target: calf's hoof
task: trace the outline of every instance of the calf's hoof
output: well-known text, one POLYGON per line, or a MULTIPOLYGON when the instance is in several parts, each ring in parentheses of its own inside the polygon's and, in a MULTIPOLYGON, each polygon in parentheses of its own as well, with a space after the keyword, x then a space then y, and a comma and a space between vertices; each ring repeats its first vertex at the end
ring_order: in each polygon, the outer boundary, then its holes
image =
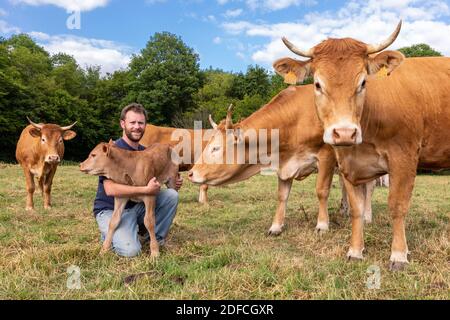
POLYGON ((329 229, 329 224, 327 223, 322 222, 318 222, 315 228, 315 231, 316 235, 320 236, 326 233, 329 229))
POLYGON ((25 210, 29 212, 33 212, 34 211, 34 207, 26 207, 26 209, 25 210))
POLYGON ((282 233, 284 225, 272 225, 269 230, 267 234, 269 236, 278 236, 282 233))

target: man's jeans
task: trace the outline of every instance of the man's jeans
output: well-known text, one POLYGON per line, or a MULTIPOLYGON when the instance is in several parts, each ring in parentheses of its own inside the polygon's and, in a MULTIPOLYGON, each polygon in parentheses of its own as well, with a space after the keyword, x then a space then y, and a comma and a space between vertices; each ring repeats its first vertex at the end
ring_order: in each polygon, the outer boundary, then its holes
MULTIPOLYGON (((141 251, 141 244, 138 235, 139 225, 144 225, 145 207, 144 202, 139 202, 134 207, 124 210, 122 214, 120 223, 115 232, 113 237, 112 246, 113 250, 120 256, 131 257, 137 256, 141 251)), ((156 223, 155 228, 155 232, 157 240, 160 244, 164 242, 176 213, 178 202, 178 193, 173 189, 164 189, 159 192, 156 198, 155 215, 156 223)), ((97 214, 96 218, 101 234, 101 240, 104 241, 109 227, 109 223, 112 217, 113 210, 103 210, 97 214)))

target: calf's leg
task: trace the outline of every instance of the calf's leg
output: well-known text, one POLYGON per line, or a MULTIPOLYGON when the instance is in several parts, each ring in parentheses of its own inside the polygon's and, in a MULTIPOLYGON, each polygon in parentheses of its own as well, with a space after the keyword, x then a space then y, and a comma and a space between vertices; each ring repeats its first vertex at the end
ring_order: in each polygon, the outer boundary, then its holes
POLYGON ((150 255, 153 259, 159 256, 159 246, 158 242, 156 238, 155 229, 155 208, 156 196, 144 196, 142 199, 144 202, 146 209, 144 220, 144 224, 147 229, 149 233, 150 239, 150 255))
POLYGON ((203 204, 207 204, 208 201, 207 196, 208 185, 206 184, 202 184, 199 188, 199 197, 198 202, 203 204))
POLYGON ((33 195, 35 190, 35 185, 34 176, 30 171, 28 168, 23 167, 26 183, 26 190, 27 194, 26 203, 26 211, 30 211, 34 210, 33 195))
POLYGON ((125 207, 127 202, 130 199, 126 198, 122 198, 116 197, 114 199, 114 211, 112 215, 112 217, 110 221, 108 231, 102 246, 101 253, 102 254, 106 253, 111 247, 114 233, 120 223, 122 213, 125 207))

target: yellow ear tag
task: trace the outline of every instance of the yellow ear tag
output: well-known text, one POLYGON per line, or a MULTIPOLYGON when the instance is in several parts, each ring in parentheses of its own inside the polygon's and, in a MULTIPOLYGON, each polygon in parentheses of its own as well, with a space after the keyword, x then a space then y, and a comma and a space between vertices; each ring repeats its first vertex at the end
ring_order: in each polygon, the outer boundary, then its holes
POLYGON ((377 73, 376 76, 378 78, 382 78, 387 76, 388 75, 388 71, 386 67, 383 66, 377 73))
POLYGON ((296 74, 292 71, 289 71, 284 77, 284 82, 288 84, 295 85, 297 82, 297 78, 296 74))

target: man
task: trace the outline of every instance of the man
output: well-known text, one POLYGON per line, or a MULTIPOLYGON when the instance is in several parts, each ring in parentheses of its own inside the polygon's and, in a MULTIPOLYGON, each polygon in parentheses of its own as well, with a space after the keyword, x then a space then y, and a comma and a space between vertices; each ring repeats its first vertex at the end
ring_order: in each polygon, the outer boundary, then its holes
MULTIPOLYGON (((156 195, 155 219, 156 219, 155 231, 157 239, 160 245, 164 245, 165 240, 174 217, 176 213, 178 202, 178 195, 177 191, 181 188, 182 180, 180 175, 176 183, 176 190, 170 189, 160 190, 160 185, 156 178, 151 179, 146 186, 134 186, 119 184, 102 176, 99 179, 98 188, 94 204, 94 212, 101 234, 103 240, 105 239, 114 208, 114 197, 127 197, 145 194, 156 195)), ((129 200, 123 212, 120 223, 114 234, 112 245, 114 251, 120 256, 131 257, 137 256, 141 250, 141 243, 138 233, 139 229, 146 231, 144 224, 145 208, 144 203, 136 203, 129 200)), ((114 143, 119 147, 128 150, 136 151, 146 149, 138 143, 143 137, 146 125, 147 113, 143 106, 137 103, 133 103, 123 108, 120 118, 120 124, 123 130, 122 137, 114 143)), ((148 231, 146 234, 148 240, 148 231)))

